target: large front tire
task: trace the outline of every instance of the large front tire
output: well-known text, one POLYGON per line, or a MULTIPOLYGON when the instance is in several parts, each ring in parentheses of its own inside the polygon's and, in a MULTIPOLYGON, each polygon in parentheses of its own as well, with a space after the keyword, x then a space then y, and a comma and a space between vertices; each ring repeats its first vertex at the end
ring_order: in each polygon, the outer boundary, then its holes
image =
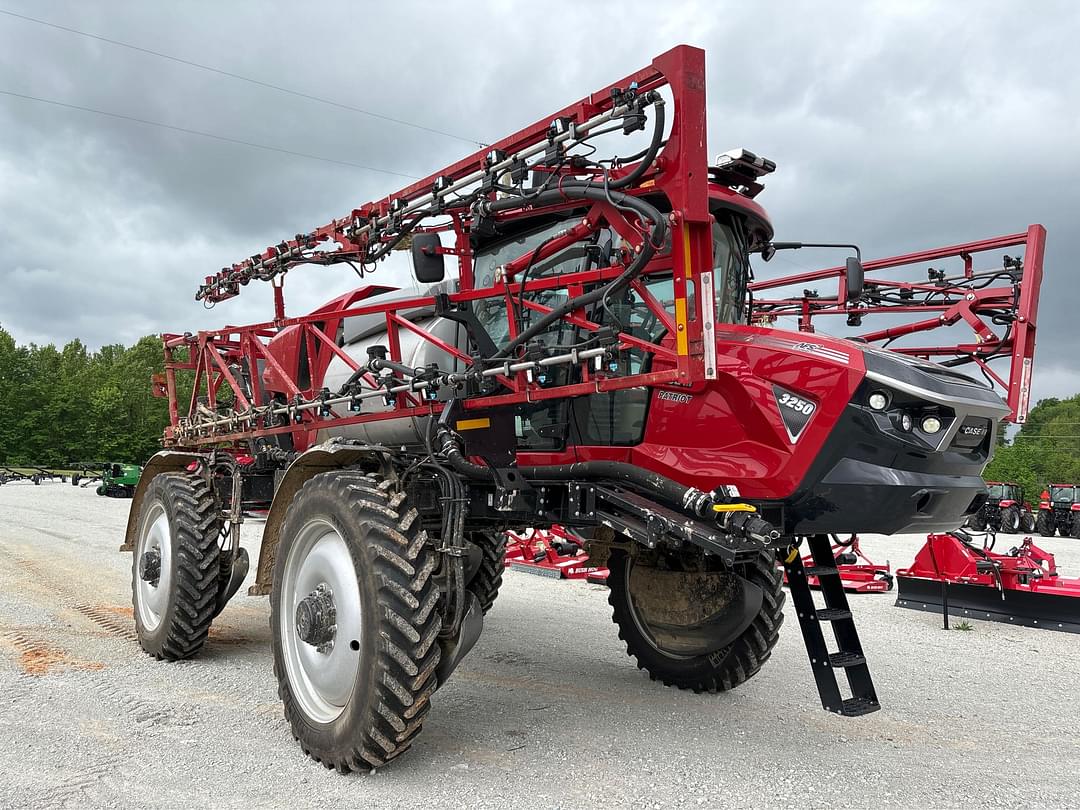
POLYGON ((1021 532, 1025 534, 1030 534, 1036 531, 1036 520, 1030 510, 1025 508, 1021 514, 1021 532))
POLYGON ((1044 537, 1052 537, 1055 533, 1055 526, 1053 516, 1051 510, 1040 510, 1039 514, 1036 520, 1036 528, 1039 534, 1044 537))
POLYGON ((1021 513, 1018 506, 1012 505, 1002 510, 1000 520, 1000 532, 1006 534, 1017 534, 1020 530, 1021 513))
POLYGON ((306 482, 287 509, 276 557, 271 603, 274 668, 286 717, 305 754, 342 772, 379 767, 407 750, 420 730, 437 684, 436 669, 440 659, 438 589, 432 577, 437 555, 407 497, 373 475, 344 471, 323 473, 306 482))
POLYGON ((143 650, 158 659, 178 660, 193 657, 205 643, 212 620, 217 612, 221 516, 210 486, 201 476, 185 473, 163 473, 154 478, 148 487, 140 509, 132 567, 133 610, 139 643, 143 650))
POLYGON ((635 607, 631 586, 634 559, 627 554, 614 552, 609 559, 609 601, 613 610, 613 620, 619 629, 619 637, 625 642, 628 654, 636 659, 638 667, 645 670, 653 680, 659 680, 669 686, 701 692, 727 691, 743 683, 757 673, 770 656, 778 638, 783 619, 784 593, 782 589, 783 574, 777 569, 772 552, 763 552, 753 563, 741 567, 739 573, 763 592, 760 609, 743 632, 729 644, 704 654, 682 655, 663 650, 650 635, 640 613, 635 607))
POLYGON ((490 610, 497 596, 503 580, 506 553, 507 537, 504 532, 472 532, 469 540, 479 548, 481 555, 479 566, 467 585, 467 589, 476 596, 483 614, 490 610))
POLYGON ((969 516, 966 524, 972 531, 979 532, 983 532, 987 530, 988 524, 984 511, 981 508, 979 511, 969 516))

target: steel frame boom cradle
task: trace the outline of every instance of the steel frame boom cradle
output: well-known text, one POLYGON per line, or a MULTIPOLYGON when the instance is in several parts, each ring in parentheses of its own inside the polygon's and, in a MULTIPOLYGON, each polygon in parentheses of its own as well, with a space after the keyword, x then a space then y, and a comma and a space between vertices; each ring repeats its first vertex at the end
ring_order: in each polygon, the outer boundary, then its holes
MULTIPOLYGON (((275 284, 276 316, 274 321, 189 334, 165 334, 165 375, 155 381, 157 393, 170 399, 170 423, 165 436, 166 446, 192 446, 227 443, 282 433, 309 433, 329 427, 440 412, 444 403, 434 400, 432 380, 400 380, 392 389, 374 378, 336 344, 333 327, 345 318, 382 313, 386 321, 388 360, 400 364, 403 329, 461 361, 475 376, 498 377, 506 392, 462 400, 467 410, 672 382, 689 384, 715 374, 704 363, 702 303, 692 290, 700 289, 702 273, 711 271, 712 244, 706 170, 704 52, 682 45, 656 58, 652 65, 394 194, 354 210, 349 216, 283 243, 207 278, 195 297, 211 304, 231 298, 251 279, 272 280, 299 263, 361 262, 393 239, 407 217, 432 206, 445 223, 413 229, 417 232, 448 231, 455 244, 438 250, 458 259, 459 289, 442 303, 453 306, 496 297, 505 300, 510 339, 518 336, 517 314, 522 306, 545 316, 552 309, 525 298, 526 294, 564 288, 572 299, 588 288, 617 279, 649 239, 631 213, 607 201, 589 201, 579 206, 585 211, 563 238, 552 240, 530 258, 537 262, 607 226, 627 245, 620 264, 525 281, 520 293, 516 275, 526 268, 528 255, 505 264, 494 286, 475 289, 470 238, 474 211, 453 201, 466 187, 491 186, 496 178, 526 168, 529 157, 552 153, 603 125, 638 115, 661 100, 652 92, 667 85, 676 108, 670 133, 653 169, 637 187, 664 194, 672 207, 667 221, 672 235, 670 256, 652 263, 642 274, 673 274, 674 315, 652 297, 637 277, 629 284, 675 339, 656 343, 621 331, 608 343, 611 350, 636 348, 672 361, 667 370, 618 376, 606 373, 597 361, 607 349, 592 348, 532 361, 512 359, 481 369, 477 360, 413 324, 403 313, 438 303, 432 295, 364 305, 363 300, 381 288, 365 287, 306 317, 284 318, 280 284, 275 284), (307 369, 286 369, 267 347, 269 340, 291 326, 305 350, 307 369), (364 391, 326 392, 316 385, 334 356, 347 364, 365 383, 364 391), (545 388, 529 374, 545 365, 580 364, 581 382, 545 388), (237 379, 236 368, 262 368, 288 397, 288 403, 268 404, 260 374, 252 374, 250 390, 237 379), (331 407, 381 396, 394 406, 387 411, 344 416, 333 414, 331 407), (184 415, 177 400, 177 371, 193 372, 196 380, 184 415), (231 394, 231 413, 218 413, 224 385, 231 394), (318 244, 337 247, 314 251, 318 244)), ((579 309, 561 318, 590 334, 602 329, 579 309)), ((611 170, 612 182, 633 172, 633 166, 611 170)), ((544 212, 542 205, 509 216, 544 212)), ((467 375, 439 380, 460 385, 467 375)))

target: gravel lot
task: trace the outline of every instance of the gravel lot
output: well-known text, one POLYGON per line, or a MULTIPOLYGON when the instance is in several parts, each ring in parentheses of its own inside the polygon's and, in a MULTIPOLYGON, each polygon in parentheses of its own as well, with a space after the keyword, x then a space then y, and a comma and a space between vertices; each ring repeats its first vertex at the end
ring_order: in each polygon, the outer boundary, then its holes
MULTIPOLYGON (((893 595, 871 594, 852 598, 884 710, 858 719, 839 718, 821 711, 793 614, 771 660, 756 678, 728 695, 692 695, 655 685, 626 657, 610 621, 604 588, 511 572, 477 647, 438 694, 420 741, 394 765, 377 773, 341 776, 303 757, 283 720, 271 668, 267 599, 237 596, 215 623, 210 642, 198 660, 176 664, 155 662, 138 651, 130 615, 130 556, 117 552, 130 503, 58 483, 0 486, 0 804, 13 807, 110 806, 590 807, 595 806, 1076 806, 1080 759, 1080 636, 975 621, 972 632, 942 631, 939 616, 893 608, 893 595)), ((864 541, 871 556, 906 566, 921 540, 912 536, 864 541)), ((1065 574, 1080 575, 1080 541, 1045 540, 1065 574)), ((244 543, 255 558, 261 525, 244 527, 244 543)))

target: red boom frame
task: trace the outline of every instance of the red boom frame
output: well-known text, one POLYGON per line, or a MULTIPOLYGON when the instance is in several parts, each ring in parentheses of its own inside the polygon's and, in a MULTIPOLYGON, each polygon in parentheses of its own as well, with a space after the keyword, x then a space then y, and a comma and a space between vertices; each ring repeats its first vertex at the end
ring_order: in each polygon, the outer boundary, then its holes
POLYGON ((932 317, 861 334, 857 337, 869 343, 890 343, 897 339, 963 323, 974 331, 975 342, 945 342, 935 346, 890 346, 890 351, 930 359, 962 358, 976 364, 1002 391, 1011 410, 1010 421, 1024 423, 1028 411, 1036 332, 1039 289, 1041 285, 1046 232, 1042 225, 1033 224, 1024 232, 865 262, 868 289, 872 285, 879 291, 912 298, 911 304, 875 303, 873 298, 849 302, 843 265, 757 281, 750 285, 754 296, 754 313, 760 323, 778 316, 799 316, 799 331, 814 332, 814 316, 862 316, 883 314, 932 313, 932 317), (976 255, 1018 246, 1024 246, 1022 277, 1014 284, 993 285, 978 289, 962 284, 976 275, 974 264, 976 255), (944 288, 931 280, 915 282, 869 276, 873 272, 934 262, 957 257, 963 261, 963 278, 952 288, 944 288), (783 298, 769 298, 759 295, 764 292, 836 278, 839 286, 835 298, 818 298, 815 293, 783 298), (1015 313, 1015 319, 1005 334, 998 334, 987 319, 1003 309, 1015 313), (989 366, 991 358, 1010 356, 1008 375, 1001 375, 989 366), (935 300, 915 302, 914 297, 933 293, 935 300))
MULTIPOLYGON (((377 313, 385 315, 389 359, 400 363, 400 332, 405 329, 469 365, 473 359, 414 325, 400 313, 435 303, 431 295, 364 306, 361 299, 390 288, 361 288, 304 317, 284 318, 280 284, 275 285, 276 319, 253 325, 180 335, 165 334, 165 374, 156 380, 156 393, 170 399, 170 426, 166 429, 165 444, 192 446, 236 442, 255 437, 291 432, 300 450, 322 428, 439 412, 442 403, 425 401, 418 393, 398 396, 389 411, 338 416, 318 404, 323 373, 334 356, 357 372, 359 365, 337 346, 334 336, 342 318, 377 313), (268 382, 295 402, 286 420, 274 420, 257 412, 268 382), (286 332, 297 349, 293 367, 268 349, 269 340, 286 332), (186 415, 182 415, 177 400, 177 370, 195 373, 186 415), (252 375, 250 395, 237 376, 241 369, 260 369, 265 373, 252 375), (219 404, 229 405, 228 414, 219 414, 219 404)), ((675 340, 653 343, 619 332, 618 349, 639 348, 667 361, 664 370, 614 377, 583 365, 581 383, 544 388, 519 371, 500 376, 509 393, 465 400, 464 406, 471 409, 579 395, 675 381, 688 384, 716 374, 704 366, 700 296, 691 294, 712 266, 711 217, 708 204, 704 51, 681 45, 654 59, 651 65, 565 108, 553 116, 579 124, 615 108, 620 88, 635 88, 638 94, 668 86, 675 108, 670 134, 653 170, 637 185, 665 193, 671 205, 672 250, 669 257, 653 261, 644 274, 673 271, 675 307, 674 317, 644 290, 640 278, 632 285, 650 309, 667 325, 675 340)), ((279 245, 208 278, 196 297, 213 303, 232 297, 251 279, 270 280, 296 264, 362 259, 366 244, 355 236, 357 224, 401 209, 450 181, 466 178, 484 170, 494 149, 512 156, 551 139, 551 115, 541 121, 379 201, 363 205, 348 216, 279 245), (331 250, 309 252, 319 243, 339 245, 331 250)), ((456 244, 440 251, 458 257, 460 290, 448 297, 453 303, 505 297, 511 338, 515 336, 516 273, 524 267, 528 255, 507 264, 501 281, 488 288, 474 290, 467 210, 445 206, 446 223, 419 230, 450 232, 456 244)), ((589 202, 584 216, 567 237, 573 243, 607 224, 628 246, 628 262, 646 237, 622 211, 605 202, 589 202)), ((619 265, 527 281, 526 293, 564 287, 571 297, 621 274, 625 267, 619 265)), ((579 310, 563 319, 590 332, 601 329, 579 310)), ((566 246, 558 239, 542 248, 532 261, 540 261, 566 246)), ((549 309, 527 300, 525 306, 543 314, 549 309)), ((611 173, 613 180, 633 169, 625 166, 611 173)))

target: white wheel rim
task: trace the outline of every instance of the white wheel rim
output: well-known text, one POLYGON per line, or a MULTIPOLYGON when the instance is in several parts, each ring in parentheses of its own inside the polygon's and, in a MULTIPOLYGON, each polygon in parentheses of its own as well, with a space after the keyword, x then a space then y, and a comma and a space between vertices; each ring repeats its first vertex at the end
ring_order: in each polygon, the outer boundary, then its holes
POLYGON ((159 626, 167 609, 171 578, 171 563, 172 541, 171 528, 163 504, 156 502, 150 506, 140 535, 135 557, 136 575, 136 607, 141 624, 148 631, 153 631, 159 626), (160 573, 156 584, 146 581, 141 574, 141 562, 144 554, 155 549, 160 556, 160 573))
POLYGON ((316 519, 304 525, 291 547, 284 567, 279 606, 279 630, 285 667, 291 691, 306 715, 316 722, 329 723, 341 715, 349 701, 356 682, 359 665, 362 624, 360 591, 350 551, 342 535, 326 520, 316 519), (297 632, 296 615, 298 605, 321 585, 332 593, 336 617, 336 629, 333 640, 327 644, 317 647, 302 640, 297 632))

